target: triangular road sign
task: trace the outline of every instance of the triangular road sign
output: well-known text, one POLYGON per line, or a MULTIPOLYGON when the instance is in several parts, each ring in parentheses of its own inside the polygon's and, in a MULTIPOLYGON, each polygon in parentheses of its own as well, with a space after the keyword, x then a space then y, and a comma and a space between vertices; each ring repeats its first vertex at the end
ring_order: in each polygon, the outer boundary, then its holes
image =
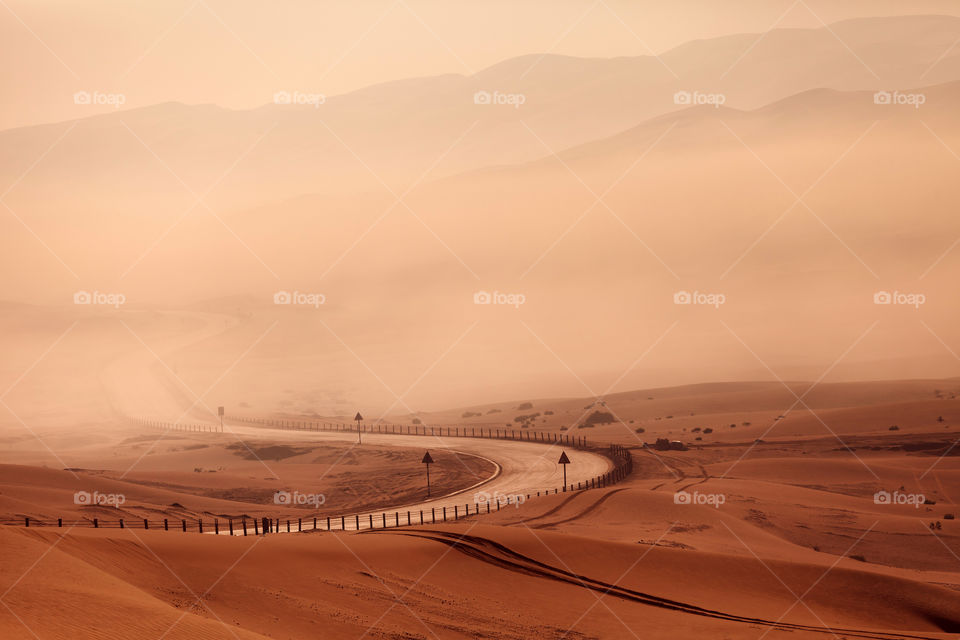
POLYGON ((565 452, 566 451, 562 451, 559 459, 558 464, 562 464, 565 465, 570 463, 570 461, 565 452))
POLYGON ((356 421, 362 421, 363 419, 362 415, 358 412, 357 413, 354 419, 356 421))
POLYGON ((431 464, 434 462, 429 452, 426 452, 421 462, 425 464, 431 464))

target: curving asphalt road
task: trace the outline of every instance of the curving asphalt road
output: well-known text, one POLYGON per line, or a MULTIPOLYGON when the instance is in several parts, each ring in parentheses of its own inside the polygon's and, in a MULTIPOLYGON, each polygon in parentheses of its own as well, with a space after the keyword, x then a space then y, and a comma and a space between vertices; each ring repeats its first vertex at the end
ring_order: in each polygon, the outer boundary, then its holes
MULTIPOLYGON (((472 514, 476 508, 475 495, 479 493, 491 500, 491 511, 496 509, 496 500, 513 505, 519 500, 563 488, 563 469, 557 462, 561 450, 565 450, 571 462, 567 469, 567 485, 587 481, 610 470, 613 465, 606 456, 551 444, 479 438, 403 435, 363 433, 363 443, 407 447, 424 450, 448 449, 486 458, 499 467, 493 476, 457 493, 412 504, 393 505, 389 510, 343 514, 346 530, 368 529, 372 519, 374 527, 383 528, 383 513, 387 512, 386 525, 395 526, 395 513, 401 512, 400 524, 406 524, 406 512, 411 511, 411 523, 419 523, 422 509, 425 523, 432 521, 431 508, 439 523, 446 506, 448 518, 452 520, 455 506, 459 516, 468 505, 472 514)), ((192 394, 166 366, 163 359, 188 345, 205 340, 234 326, 238 320, 227 316, 196 312, 169 312, 197 321, 198 327, 194 330, 164 342, 152 340, 150 345, 134 339, 132 351, 123 354, 99 373, 115 413, 124 416, 149 415, 159 420, 176 418, 212 424, 210 409, 202 398, 192 394)), ((356 442, 356 433, 294 431, 245 425, 227 421, 224 429, 243 438, 261 438, 268 434, 271 439, 281 441, 356 442)), ((313 524, 313 511, 303 510, 303 517, 313 524)), ((331 527, 338 531, 341 525, 339 517, 331 527)), ((480 503, 481 512, 486 512, 486 504, 480 503)), ((325 516, 321 528, 327 528, 325 516)), ((297 487, 284 487, 292 492, 297 487)))
MULTIPOLYGON (((486 513, 485 497, 489 502, 491 511, 496 510, 498 497, 502 508, 514 508, 518 501, 556 490, 562 491, 564 469, 557 463, 562 449, 570 460, 567 470, 567 485, 587 481, 610 470, 613 466, 610 460, 602 455, 552 444, 476 438, 377 434, 364 433, 363 443, 428 450, 446 449, 486 458, 498 466, 498 470, 490 477, 455 493, 412 504, 395 505, 387 509, 340 514, 331 523, 332 530, 341 530, 341 514, 346 530, 365 529, 370 528, 371 518, 375 529, 384 527, 383 516, 386 512, 386 526, 396 526, 396 513, 400 516, 399 525, 406 525, 409 510, 412 524, 420 524, 420 510, 424 512, 424 523, 441 522, 444 506, 449 520, 454 518, 454 506, 461 518, 466 507, 474 514, 478 503, 481 513, 486 513)), ((247 426, 225 422, 225 431, 246 438, 262 438, 267 431, 273 440, 332 442, 356 442, 356 433, 295 431, 247 426)), ((313 529, 313 511, 303 510, 304 530, 313 529)), ((326 530, 326 517, 317 527, 326 530)), ((292 492, 297 487, 284 487, 292 492)), ((285 522, 280 528, 285 532, 285 522)))

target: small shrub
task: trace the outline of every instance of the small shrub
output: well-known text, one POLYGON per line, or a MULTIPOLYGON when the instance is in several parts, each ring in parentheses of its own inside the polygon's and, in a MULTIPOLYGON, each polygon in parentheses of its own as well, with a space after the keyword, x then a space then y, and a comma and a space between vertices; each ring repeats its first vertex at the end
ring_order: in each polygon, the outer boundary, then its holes
POLYGON ((897 431, 899 430, 899 426, 897 425, 891 425, 888 430, 891 431, 897 431))
POLYGON ((947 513, 943 516, 945 520, 953 520, 955 519, 955 515, 951 513, 947 513))
POLYGON ((526 402, 522 403, 515 408, 518 410, 528 410, 533 408, 533 406, 531 402, 526 402))
POLYGON ((860 554, 854 554, 848 557, 852 558, 850 559, 856 560, 862 562, 866 562, 866 558, 862 555, 860 554))
POLYGON ((708 428, 703 429, 703 433, 705 434, 709 434, 713 432, 713 429, 708 427, 708 428))
POLYGON ((645 429, 642 427, 637 427, 634 432, 640 434, 645 433, 645 429))

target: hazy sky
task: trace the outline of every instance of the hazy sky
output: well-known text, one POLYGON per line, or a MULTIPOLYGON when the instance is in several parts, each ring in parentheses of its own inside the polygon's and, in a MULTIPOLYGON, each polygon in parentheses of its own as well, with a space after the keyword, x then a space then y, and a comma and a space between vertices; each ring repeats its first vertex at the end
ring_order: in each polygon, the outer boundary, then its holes
MULTIPOLYGON (((453 0, 364 0, 360 2, 316 2, 307 0, 267 3, 244 0, 146 0, 134 3, 121 0, 5 0, 0 6, 0 84, 3 88, 0 129, 77 117, 72 95, 80 90, 123 94, 126 109, 171 100, 247 108, 270 102, 273 92, 283 89, 334 95, 382 81, 444 73, 468 74, 512 56, 547 53, 600 57, 644 55, 665 50, 691 40, 739 32, 763 32, 773 27, 812 27, 855 16, 912 13, 960 13, 957 2, 929 0, 907 3, 890 0, 738 0, 730 3, 693 0, 627 2, 620 0, 545 0, 465 2, 453 0)), ((88 109, 84 115, 113 109, 107 105, 88 109)))

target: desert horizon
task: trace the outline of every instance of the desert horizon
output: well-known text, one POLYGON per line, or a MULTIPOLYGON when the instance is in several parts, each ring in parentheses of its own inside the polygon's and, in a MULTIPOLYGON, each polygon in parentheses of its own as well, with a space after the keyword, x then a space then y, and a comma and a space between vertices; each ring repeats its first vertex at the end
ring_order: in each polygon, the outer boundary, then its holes
POLYGON ((941 639, 960 632, 960 324, 960 216, 960 6, 947 0, 799 0, 708 2, 377 0, 368 3, 187 0, 133 3, 0 0, 0 240, 0 636, 15 638, 635 638, 809 638, 941 639))

